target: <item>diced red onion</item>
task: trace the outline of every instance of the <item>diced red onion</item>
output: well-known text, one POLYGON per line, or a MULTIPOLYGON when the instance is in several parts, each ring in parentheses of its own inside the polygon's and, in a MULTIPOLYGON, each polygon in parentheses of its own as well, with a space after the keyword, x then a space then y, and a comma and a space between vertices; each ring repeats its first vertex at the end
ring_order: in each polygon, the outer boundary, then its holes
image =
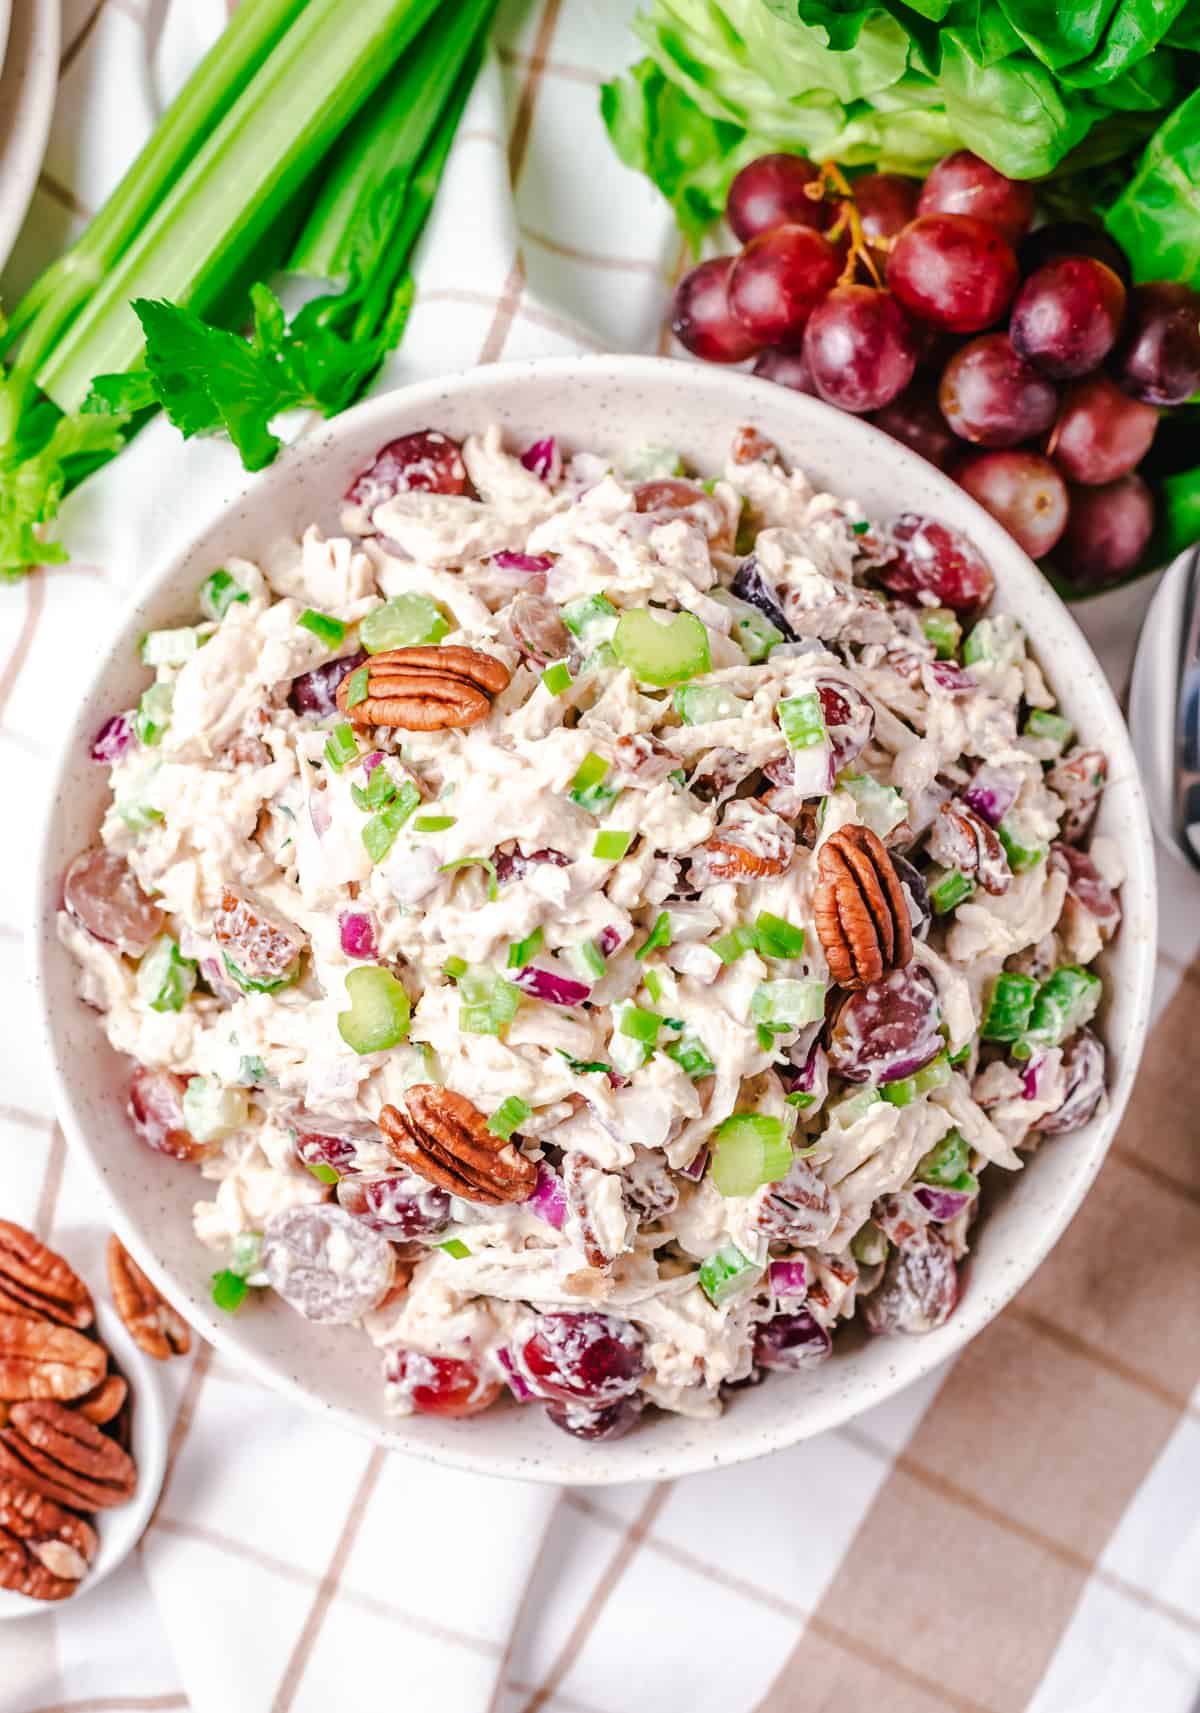
POLYGON ((525 1204, 529 1209, 556 1229, 561 1229, 565 1219, 567 1210, 564 1188, 561 1179, 545 1161, 539 1163, 537 1179, 534 1189, 525 1204))
POLYGON ((814 1027, 813 1037, 802 1064, 794 1068, 790 1076, 784 1073, 788 1093, 800 1092, 825 1095, 828 1087, 828 1058, 820 1039, 823 1024, 814 1027))
POLYGON ((332 819, 327 793, 323 790, 314 790, 309 794, 308 801, 309 820, 316 836, 319 841, 331 827, 332 819))
POLYGON ((917 1184, 913 1191, 915 1198, 935 1223, 945 1223, 956 1217, 974 1200, 973 1192, 956 1190, 928 1184, 917 1184))
POLYGON ((491 556, 491 563, 498 568, 531 573, 543 574, 553 569, 554 559, 551 555, 530 555, 522 552, 510 550, 501 550, 491 556))
POLYGON ((1056 1048, 1036 1050, 1021 1070, 1022 1097, 1028 1100, 1042 1100, 1045 1096, 1047 1083, 1056 1073, 1062 1061, 1062 1052, 1056 1048))
POLYGON ((362 759, 361 766, 365 775, 368 779, 376 767, 384 761, 384 752, 377 751, 371 752, 362 759))
POLYGON ((534 998, 559 1006, 574 1006, 582 1003, 589 998, 592 990, 589 985, 536 965, 529 965, 512 975, 513 983, 534 998))
POLYGON ((362 960, 374 960, 379 957, 374 922, 368 914, 356 912, 344 912, 339 919, 341 949, 349 957, 362 960))
POLYGON ((607 924, 599 933, 596 943, 601 955, 605 957, 611 956, 622 944, 625 937, 615 924, 607 924))
POLYGON ((806 1295, 808 1287, 808 1265, 802 1257, 789 1260, 772 1261, 768 1269, 769 1285, 777 1298, 798 1298, 806 1295))
POLYGON ((991 826, 998 826, 1015 802, 1020 790, 1021 778, 1015 771, 987 766, 978 769, 970 784, 962 794, 963 802, 991 826))
POLYGON ((552 436, 533 442, 522 455, 520 461, 523 466, 545 481, 554 481, 561 474, 561 459, 555 438, 552 436))
POLYGON ((699 1182, 703 1177, 709 1160, 709 1150, 708 1146, 702 1146, 689 1164, 681 1169, 681 1175, 694 1182, 699 1182))
POLYGON ((928 663, 927 670, 935 685, 940 689, 950 693, 957 694, 977 691, 979 686, 976 680, 968 673, 953 662, 935 660, 928 663))
POLYGON ((513 1396, 522 1403, 533 1399, 535 1395, 519 1368, 511 1352, 506 1347, 501 1347, 496 1350, 496 1357, 499 1365, 505 1374, 508 1386, 513 1396))
POLYGON ((92 740, 89 752, 92 760, 106 764, 111 764, 120 759, 136 740, 132 712, 124 711, 110 717, 99 729, 92 740))
POLYGON ((511 881, 523 879, 530 867, 536 864, 546 863, 560 867, 570 866, 571 858, 564 853, 549 847, 537 850, 527 855, 518 847, 510 851, 497 848, 492 851, 491 859, 494 865, 498 884, 503 885, 511 881))

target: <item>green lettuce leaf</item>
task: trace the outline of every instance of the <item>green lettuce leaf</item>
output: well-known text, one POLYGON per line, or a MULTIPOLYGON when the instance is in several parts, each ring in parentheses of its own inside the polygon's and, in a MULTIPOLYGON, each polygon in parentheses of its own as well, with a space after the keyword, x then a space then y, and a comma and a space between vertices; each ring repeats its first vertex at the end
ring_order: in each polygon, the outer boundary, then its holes
POLYGON ((1200 89, 1180 104, 1160 126, 1147 144, 1132 177, 1105 216, 1107 228, 1129 259, 1135 280, 1167 279, 1181 281, 1200 289, 1200 89))

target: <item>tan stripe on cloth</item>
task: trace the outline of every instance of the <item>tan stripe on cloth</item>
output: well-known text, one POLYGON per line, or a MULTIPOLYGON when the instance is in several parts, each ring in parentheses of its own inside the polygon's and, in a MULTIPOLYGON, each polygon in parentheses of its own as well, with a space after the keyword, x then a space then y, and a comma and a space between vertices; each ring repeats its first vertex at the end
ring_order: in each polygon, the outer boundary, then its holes
POLYGON ((1172 1434, 1200 1375, 1200 1205, 1195 1113, 1200 1100, 1194 1021, 1200 986, 1198 963, 1155 1028, 1119 1142, 1070 1229, 1013 1306, 968 1346, 884 1483, 818 1610, 757 1713, 816 1713, 886 1704, 891 1713, 929 1713, 936 1706, 974 1705, 996 1713, 1023 1713, 1041 1680, 1099 1556, 1172 1434), (827 1645, 838 1630, 941 1691, 940 1698, 897 1688, 849 1648, 827 1645))

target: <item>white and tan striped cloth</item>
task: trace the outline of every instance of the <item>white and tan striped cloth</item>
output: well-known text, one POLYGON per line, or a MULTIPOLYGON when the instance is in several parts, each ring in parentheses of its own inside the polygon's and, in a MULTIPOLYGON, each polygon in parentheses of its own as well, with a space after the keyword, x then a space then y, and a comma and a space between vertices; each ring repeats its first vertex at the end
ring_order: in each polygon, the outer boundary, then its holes
MULTIPOLYGON (((1133 1106, 1103 1174, 1057 1251, 1007 1312, 949 1369, 846 1428, 749 1466, 669 1484, 566 1493, 482 1480, 387 1456, 292 1411, 204 1350, 169 1373, 176 1409, 166 1490, 140 1555, 92 1598, 0 1629, 0 1713, 377 1713, 752 1713, 1192 1713, 1200 1683, 1200 1118, 1195 1018, 1200 1001, 1200 890, 1174 869, 1165 874, 1159 1016, 1133 1106)), ((464 121, 424 251, 411 330, 385 384, 498 359, 585 350, 665 348, 662 316, 680 245, 653 192, 614 162, 596 112, 599 79, 634 58, 629 0, 506 0, 492 55, 464 121)), ((73 564, 0 591, 0 769, 10 821, 0 869, 0 1208, 89 1262, 102 1235, 90 1182, 65 1155, 30 1017, 19 948, 29 848, 19 829, 38 803, 60 723, 45 688, 76 655, 83 668, 128 588, 241 483, 228 447, 180 442, 160 421, 66 509, 73 564)), ((224 0, 65 0, 61 94, 44 176, 4 284, 9 299, 75 232, 138 148, 162 103, 224 22, 224 0)), ((1086 621, 1116 680, 1125 677, 1145 587, 1093 606, 1086 621)))

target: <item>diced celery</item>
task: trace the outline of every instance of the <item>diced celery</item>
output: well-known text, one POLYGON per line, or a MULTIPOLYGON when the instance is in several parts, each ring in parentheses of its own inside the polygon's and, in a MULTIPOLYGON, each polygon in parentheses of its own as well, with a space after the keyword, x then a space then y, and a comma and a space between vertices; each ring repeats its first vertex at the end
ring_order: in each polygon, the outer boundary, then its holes
POLYGON ((922 610, 920 620, 921 630, 927 640, 934 644, 938 659, 952 659, 956 654, 962 635, 961 626, 954 612, 947 608, 922 610))
POLYGON ((334 1185, 340 1181, 340 1175, 336 1169, 324 1162, 318 1161, 305 1161, 305 1168, 317 1181, 330 1186, 334 1185))
POLYGON ((886 1102, 899 1107, 907 1106, 915 1100, 948 1082, 952 1073, 950 1060, 943 1052, 911 1076, 891 1081, 880 1088, 879 1093, 886 1102))
POLYGON ((591 853, 594 859, 605 861, 620 861, 626 854, 635 836, 632 831, 617 829, 607 829, 597 832, 591 853))
POLYGON ((169 723, 173 700, 173 684, 166 682, 157 682, 147 688, 140 697, 134 720, 134 728, 139 741, 146 746, 155 746, 160 743, 169 723))
POLYGON ((602 593, 579 598, 561 608, 561 616, 566 627, 588 651, 595 649, 600 643, 610 641, 616 627, 619 615, 614 605, 602 593))
POLYGON ((782 1031, 800 1028, 824 1017, 826 983, 816 978, 770 980, 759 983, 752 996, 750 1011, 751 1018, 771 1030, 782 1031))
POLYGON ((1091 1020, 1097 1010, 1102 993, 1101 979, 1080 966, 1065 965, 1060 967, 1039 987, 1023 1042, 1027 1048, 1033 1045, 1050 1047, 1059 1045, 1091 1020))
POLYGON ((963 660, 966 665, 981 664, 1010 665, 1024 656, 1026 645, 1025 633, 1018 621, 1006 614, 997 614, 979 620, 968 634, 963 645, 963 660))
POLYGON ((663 1047, 664 1054, 677 1063, 687 1076, 694 1081, 714 1074, 716 1068, 700 1039, 688 1031, 679 1040, 663 1047))
POLYGON ((835 1117, 842 1128, 847 1128, 859 1122, 882 1098, 881 1093, 875 1088, 866 1088, 837 1102, 829 1111, 831 1116, 835 1117))
POLYGON ((613 1010, 619 1032, 649 1048, 654 1047, 662 1022, 661 1016, 629 1002, 624 1002, 613 1010))
POLYGON ((170 935, 162 934, 145 952, 139 962, 136 982, 139 993, 152 1010, 159 1012, 180 1012, 195 987, 197 978, 197 961, 183 957, 175 940, 170 935))
POLYGON ((607 968, 606 960, 595 941, 588 940, 581 943, 572 949, 572 957, 583 973, 596 980, 600 979, 605 975, 607 968))
MULTIPOLYGON (((643 982, 652 1002, 656 1007, 664 1002, 666 991, 660 972, 656 969, 650 968, 645 971, 643 982)), ((672 1020, 664 1020, 664 1026, 669 1027, 674 1026, 672 1020)))
POLYGON ((1033 977, 1016 972, 1002 972, 997 976, 990 993, 980 1033, 983 1039, 1008 1042, 1021 1040, 1030 1022, 1039 985, 1033 977))
POLYGON ((944 915, 955 909, 959 904, 971 897, 975 890, 975 881, 957 870, 931 867, 925 875, 931 907, 935 915, 944 915))
POLYGON ((529 964, 542 948, 544 943, 544 929, 538 925, 530 935, 509 947, 507 958, 507 967, 511 969, 520 969, 529 964))
POLYGON ((421 833, 434 833, 447 830, 456 824, 457 817, 443 814, 429 814, 418 816, 413 822, 413 831, 421 833))
POLYGON ((471 1250, 462 1240, 455 1238, 450 1238, 436 1245, 456 1260, 470 1257, 471 1250))
POLYGON ((777 706, 777 717, 789 749, 806 749, 825 743, 828 734, 819 696, 816 690, 780 700, 777 706))
POLYGON ((999 824, 996 831, 1010 866, 1014 872, 1023 872, 1034 867, 1047 856, 1047 846, 1032 842, 1031 836, 1025 829, 1019 816, 1011 812, 999 824))
POLYGON ((199 596, 200 609, 208 619, 220 621, 233 603, 248 603, 249 595, 226 569, 220 568, 212 573, 201 586, 199 596))
POLYGON ((736 639, 750 662, 756 664, 765 660, 773 648, 785 640, 782 632, 757 608, 722 589, 710 590, 711 597, 733 611, 733 631, 736 639))
POLYGON ((941 1187, 975 1193, 978 1189, 978 1180, 970 1169, 970 1148, 966 1140, 957 1129, 952 1129, 920 1160, 916 1172, 918 1181, 941 1187))
POLYGON ((558 696, 571 686, 572 680, 569 669, 565 661, 558 661, 547 667, 541 674, 541 681, 549 693, 554 696, 558 696))
POLYGON ((762 1275, 762 1267, 748 1259, 736 1245, 729 1243, 707 1257, 700 1267, 698 1275, 699 1284, 713 1306, 719 1308, 756 1285, 762 1275))
POLYGON ((723 686, 707 684, 687 684, 676 689, 672 697, 673 705, 682 722, 687 725, 701 725, 715 721, 739 718, 750 704, 723 686))
POLYGON ((466 961, 456 956, 449 956, 443 964, 443 972, 450 980, 457 980, 467 973, 469 966, 466 961))
POLYGON ((532 1109, 528 1103, 519 1097, 511 1096, 505 1099, 488 1120, 487 1126, 488 1130, 505 1141, 509 1140, 518 1127, 532 1115, 532 1109))
POLYGON ((181 627, 181 628, 148 632, 142 637, 139 652, 142 663, 151 668, 162 666, 181 666, 196 654, 201 644, 199 627, 181 627))
POLYGON ((602 642, 585 657, 580 666, 580 676, 587 676, 596 672, 616 669, 617 662, 610 643, 602 642))
POLYGON ((355 1053, 363 1054, 380 1051, 396 1046, 407 1036, 412 1007, 404 987, 392 973, 378 966, 362 966, 349 971, 344 978, 350 1007, 337 1015, 338 1034, 355 1053))
MULTIPOLYGON (((390 850, 398 833, 420 802, 420 794, 415 785, 406 780, 392 801, 386 803, 362 828, 362 841, 374 864, 382 861, 390 850)), ((382 772, 383 768, 377 768, 375 772, 382 772)))
POLYGON ((707 630, 699 618, 686 610, 669 614, 648 608, 630 608, 622 614, 613 635, 611 646, 618 662, 632 672, 639 682, 662 687, 677 685, 708 671, 711 661, 707 630))
POLYGON ((181 1101, 185 1128, 195 1141, 202 1144, 224 1140, 243 1127, 249 1119, 249 1104, 243 1091, 236 1088, 225 1088, 212 1077, 193 1076, 189 1080, 181 1101))
POLYGON ((116 802, 114 806, 119 817, 132 832, 139 833, 146 831, 152 826, 163 821, 162 811, 151 804, 136 798, 116 802))
POLYGON ((1023 729, 1025 735, 1035 739, 1052 743, 1060 754, 1070 745, 1074 735, 1072 723, 1063 716, 1044 709, 1034 708, 1028 713, 1023 729))
POLYGON ((371 655, 392 649, 438 643, 448 632, 451 627, 434 602, 425 595, 409 592, 391 597, 364 618, 359 625, 359 637, 363 648, 371 655))
POLYGON ((568 789, 569 799, 596 816, 619 795, 618 790, 604 783, 609 770, 609 763, 594 752, 589 751, 585 756, 568 789))
POLYGON ((768 1053, 773 1053, 775 1048, 775 1027, 761 1022, 756 1025, 755 1035, 758 1045, 761 1051, 768 1053))
POLYGON ((344 721, 334 728, 326 742, 324 752, 327 763, 334 771, 340 772, 359 755, 357 741, 352 727, 344 721))
POLYGON ((710 942, 711 949, 717 953, 723 963, 732 964, 748 951, 755 949, 755 937, 754 930, 747 926, 739 924, 710 942))
POLYGON ((670 946, 672 937, 671 917, 667 911, 663 911, 658 914, 647 938, 635 952, 635 960, 642 961, 653 951, 670 946))
POLYGON ((501 1036, 515 1015, 521 1000, 521 991, 487 966, 471 965, 458 977, 458 987, 462 1002, 459 1013, 459 1028, 463 1033, 501 1036))
POLYGON ((638 448, 623 461, 622 468, 623 474, 629 479, 635 481, 661 480, 666 478, 681 477, 685 474, 685 466, 678 452, 666 446, 648 444, 638 448))
POLYGON ((297 621, 298 625, 308 631, 329 649, 336 649, 343 643, 347 627, 342 621, 311 608, 307 608, 300 615, 297 621))
POLYGON ((805 943, 805 930, 772 913, 762 911, 756 919, 753 931, 755 948, 761 956, 779 959, 791 959, 801 956, 805 943))
POLYGON ((907 818, 908 806, 902 794, 894 788, 886 785, 868 775, 842 775, 838 781, 839 787, 849 793, 856 803, 861 822, 883 839, 907 818))
POLYGON ((792 1151, 784 1120, 760 1113, 735 1113, 723 1121, 713 1133, 713 1157, 710 1175, 718 1191, 725 1196, 748 1196, 762 1184, 777 1181, 785 1175, 792 1161, 792 1151))

